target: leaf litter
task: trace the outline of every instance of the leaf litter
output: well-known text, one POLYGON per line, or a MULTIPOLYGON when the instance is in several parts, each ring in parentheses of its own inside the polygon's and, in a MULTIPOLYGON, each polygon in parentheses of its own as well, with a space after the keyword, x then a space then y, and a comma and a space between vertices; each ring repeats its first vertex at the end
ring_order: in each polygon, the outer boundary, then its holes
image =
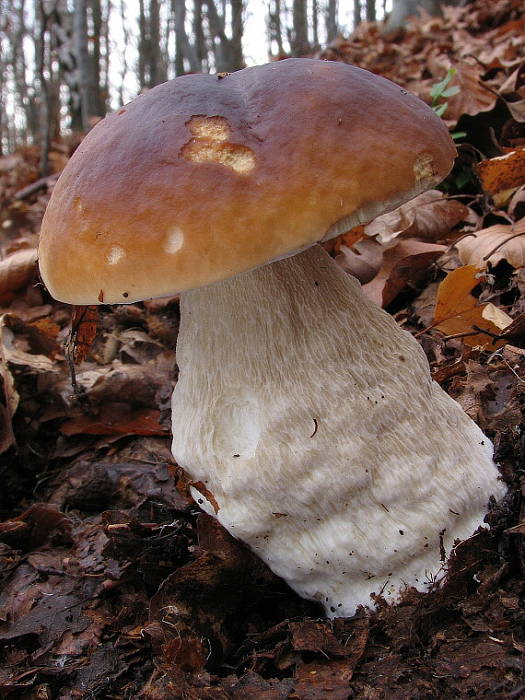
POLYGON ((390 607, 377 598, 377 610, 347 619, 324 620, 318 607, 297 597, 250 552, 192 504, 184 472, 171 461, 168 405, 176 376, 177 298, 104 309, 99 319, 90 312, 74 319, 76 358, 66 351, 72 328, 71 309, 52 300, 37 281, 34 259, 40 220, 56 176, 75 144, 61 144, 51 158, 56 171, 42 183, 38 175, 38 149, 28 148, 0 158, 1 240, 0 251, 1 377, 0 412, 0 583, 0 695, 25 699, 85 697, 204 700, 345 700, 349 698, 517 698, 525 695, 525 507, 523 418, 525 377, 525 273, 521 230, 525 209, 523 150, 525 143, 525 23, 522 4, 515 0, 479 1, 446 8, 442 19, 422 15, 393 37, 382 33, 377 25, 363 23, 349 39, 338 38, 321 56, 351 62, 385 75, 437 105, 458 138, 459 161, 443 187, 326 245, 350 272, 359 262, 362 281, 404 328, 418 336, 436 378, 495 442, 497 460, 510 487, 508 501, 489 512, 491 527, 458 546, 449 567, 448 583, 425 596, 409 589, 400 604, 390 607), (76 390, 71 386, 70 367, 75 361, 76 390), (432 90, 453 68, 445 87, 432 90))

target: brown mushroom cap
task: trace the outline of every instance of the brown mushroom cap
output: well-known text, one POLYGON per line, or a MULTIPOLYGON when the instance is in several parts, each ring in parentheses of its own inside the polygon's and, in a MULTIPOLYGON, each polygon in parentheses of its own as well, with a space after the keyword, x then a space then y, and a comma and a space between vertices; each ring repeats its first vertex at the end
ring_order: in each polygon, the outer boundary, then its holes
POLYGON ((167 295, 221 280, 299 250, 336 233, 341 219, 345 226, 373 218, 441 181, 451 169, 456 150, 444 125, 427 105, 395 84, 359 68, 340 63, 308 59, 289 59, 222 76, 186 75, 156 87, 100 122, 84 139, 56 184, 42 226, 39 255, 41 274, 53 297, 74 304, 117 303, 167 295))

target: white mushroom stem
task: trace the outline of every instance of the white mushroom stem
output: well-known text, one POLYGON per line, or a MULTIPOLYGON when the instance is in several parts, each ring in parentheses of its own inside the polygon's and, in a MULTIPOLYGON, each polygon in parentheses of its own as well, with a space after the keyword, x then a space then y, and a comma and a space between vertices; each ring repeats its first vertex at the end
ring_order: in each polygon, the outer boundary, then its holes
POLYGON ((455 539, 466 539, 482 524, 490 495, 500 497, 504 491, 492 458, 492 444, 462 410, 431 378, 426 358, 417 342, 363 294, 358 283, 340 269, 319 245, 304 252, 208 287, 184 293, 181 299, 181 324, 177 352, 180 374, 173 398, 173 454, 197 485, 192 492, 203 509, 215 516, 232 534, 245 542, 302 596, 323 602, 329 616, 352 615, 359 604, 372 605, 371 593, 381 593, 392 602, 407 584, 422 590, 443 571, 443 552, 449 555, 455 539))

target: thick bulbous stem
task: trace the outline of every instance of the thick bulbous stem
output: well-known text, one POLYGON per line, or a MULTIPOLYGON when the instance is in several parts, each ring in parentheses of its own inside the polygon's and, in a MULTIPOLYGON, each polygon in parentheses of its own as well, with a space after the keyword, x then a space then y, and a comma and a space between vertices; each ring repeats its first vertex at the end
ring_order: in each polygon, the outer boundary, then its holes
POLYGON ((403 587, 410 585, 422 590, 444 571, 443 551, 448 557, 455 539, 466 539, 482 524, 490 495, 500 497, 504 491, 492 458, 492 444, 462 410, 431 378, 426 358, 417 342, 397 325, 393 319, 364 296, 358 283, 342 271, 320 246, 211 286, 182 294, 181 323, 177 352, 180 375, 173 397, 173 455, 194 481, 204 484, 193 492, 201 507, 215 516, 232 534, 243 540, 302 596, 323 602, 329 615, 352 615, 359 604, 370 605, 373 592, 395 601, 403 587))

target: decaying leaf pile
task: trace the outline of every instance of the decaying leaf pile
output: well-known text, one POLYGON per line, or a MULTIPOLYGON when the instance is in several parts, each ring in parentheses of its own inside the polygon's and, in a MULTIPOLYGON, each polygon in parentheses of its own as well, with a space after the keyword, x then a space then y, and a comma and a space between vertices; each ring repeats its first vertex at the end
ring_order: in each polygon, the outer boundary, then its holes
POLYGON ((521 0, 479 1, 447 10, 443 19, 423 16, 395 35, 383 35, 377 25, 362 25, 350 39, 336 41, 322 56, 355 63, 391 78, 438 106, 457 140, 459 159, 443 188, 338 238, 328 248, 343 266, 361 279, 366 291, 421 340, 435 377, 495 442, 497 457, 510 488, 508 501, 491 515, 492 528, 461 545, 450 565, 449 584, 426 596, 410 591, 396 608, 379 603, 376 613, 327 622, 318 608, 296 597, 249 552, 191 504, 184 474, 172 461, 169 449, 169 399, 176 376, 177 298, 109 308, 76 310, 54 302, 39 282, 35 264, 39 224, 54 181, 79 139, 53 146, 54 175, 39 180, 37 149, 25 149, 0 159, 0 377, 0 463, 2 486, 0 493, 0 696, 26 699, 123 698, 206 700, 310 700, 525 697, 525 523, 523 499, 525 364, 525 17, 521 0), (436 96, 432 87, 447 77, 453 94, 436 96))

